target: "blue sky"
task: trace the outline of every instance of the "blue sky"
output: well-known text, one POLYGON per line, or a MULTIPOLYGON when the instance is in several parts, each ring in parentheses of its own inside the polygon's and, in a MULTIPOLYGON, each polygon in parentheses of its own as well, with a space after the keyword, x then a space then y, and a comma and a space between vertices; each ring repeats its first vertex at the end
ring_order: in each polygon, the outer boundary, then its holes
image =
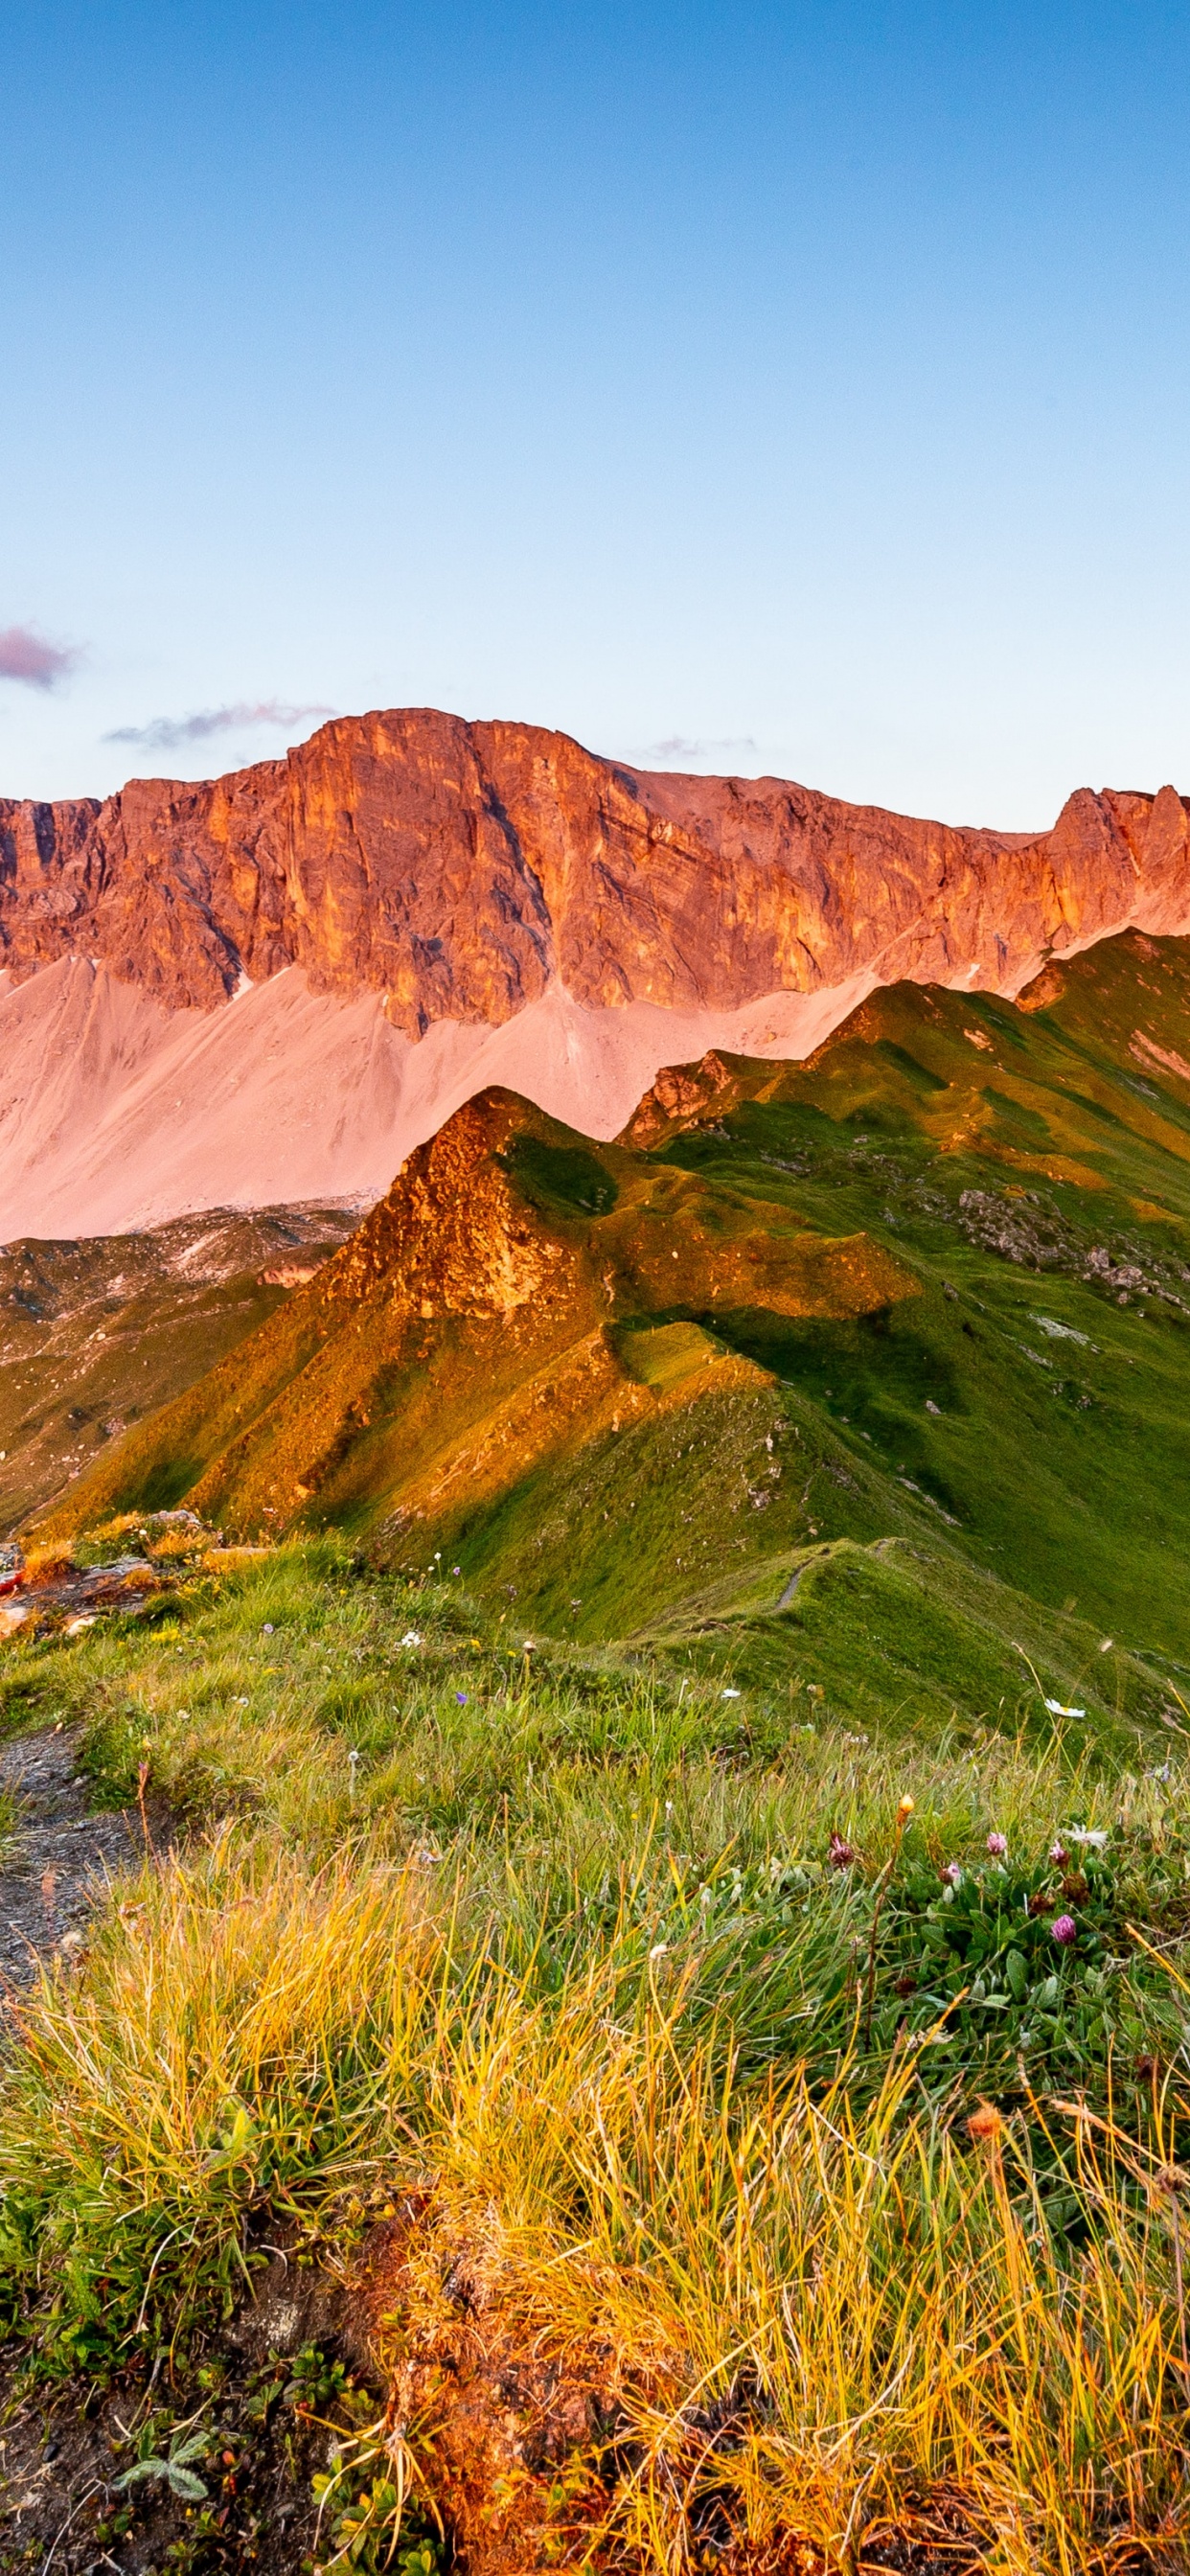
POLYGON ((5 173, 0 218, 5 397, 0 409, 0 737, 0 794, 104 792, 129 774, 203 775, 275 754, 332 710, 415 702, 555 724, 603 751, 659 765, 779 772, 849 796, 959 820, 1044 825, 1076 783, 1190 787, 1190 13, 1182 6, 754 6, 319 6, 13 4, 0 21, 5 173))

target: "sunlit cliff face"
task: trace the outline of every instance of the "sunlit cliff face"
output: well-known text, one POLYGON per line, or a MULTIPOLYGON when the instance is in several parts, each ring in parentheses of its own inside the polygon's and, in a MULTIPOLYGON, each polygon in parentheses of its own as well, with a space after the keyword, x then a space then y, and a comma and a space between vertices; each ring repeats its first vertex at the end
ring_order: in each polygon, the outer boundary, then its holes
POLYGON ((106 803, 0 804, 0 1235, 120 1230, 204 1206, 380 1196, 401 1160, 485 1084, 502 1083, 594 1137, 616 1134, 661 1065, 697 1060, 708 1050, 805 1057, 874 986, 906 979, 1017 993, 1045 962, 1131 924, 1156 932, 1190 928, 1187 808, 1178 794, 1075 793, 1050 831, 1034 836, 963 830, 846 805, 790 783, 635 773, 537 728, 397 710, 332 723, 287 757, 209 783, 134 782, 106 803))

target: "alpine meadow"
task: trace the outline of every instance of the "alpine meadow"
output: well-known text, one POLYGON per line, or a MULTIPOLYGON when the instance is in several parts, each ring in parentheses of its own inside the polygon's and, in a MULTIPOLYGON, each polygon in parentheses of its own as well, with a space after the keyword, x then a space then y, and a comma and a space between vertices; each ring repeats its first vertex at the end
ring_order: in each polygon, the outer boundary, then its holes
POLYGON ((1190 1630, 1182 1572, 1190 1479, 1190 969, 1183 940, 1130 930, 1042 968, 1017 998, 902 981, 872 993, 802 1062, 712 1051, 658 1073, 614 1142, 579 1132, 507 1089, 482 1089, 415 1150, 369 1213, 282 1209, 259 1221, 189 1222, 78 1247, 28 1244, 10 1275, 7 1486, 17 1513, 1 1610, 7 2026, 0 2103, 6 2392, 2 2565, 182 2569, 747 2571, 1181 2570, 1188 2564, 1186 2187, 1190 1630))

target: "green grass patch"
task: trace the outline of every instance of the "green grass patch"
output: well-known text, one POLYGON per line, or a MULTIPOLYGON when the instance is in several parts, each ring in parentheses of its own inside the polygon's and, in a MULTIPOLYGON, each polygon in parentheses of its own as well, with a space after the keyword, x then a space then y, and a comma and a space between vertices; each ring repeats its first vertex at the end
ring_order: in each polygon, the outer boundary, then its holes
MULTIPOLYGON (((819 2538, 873 2477, 898 2512, 932 2477, 960 2483, 972 2513, 1015 2511, 1038 2564, 1091 2563, 1128 2510, 1138 2533, 1168 2522, 1181 2417, 1171 2240, 1150 2223, 1144 2177, 1180 2148, 1181 1967, 1190 1921, 1190 1814, 1185 1773, 1110 1721, 1045 1726, 1017 1695, 966 1729, 942 1714, 964 1654, 968 1697, 999 1677, 993 1631, 947 1603, 954 1570, 840 1543, 806 1567, 785 1613, 720 1603, 718 1622, 614 1652, 528 1642, 520 1619, 485 1611, 448 1570, 415 1583, 364 1573, 336 1545, 291 1546, 222 1575, 188 1577, 152 1630, 130 1619, 8 1653, 9 1716, 80 1723, 97 1796, 126 1802, 142 1765, 179 1820, 175 1850, 112 1888, 80 1964, 50 1968, 18 2006, 0 2085, 0 2241, 8 2318, 35 2378, 112 2377, 164 2354, 182 2379, 250 2289, 275 2235, 351 2267, 374 2219, 404 2193, 448 2243, 484 2248, 485 2279, 550 2337, 592 2329, 623 2354, 628 2425, 664 2365, 667 2408, 632 2435, 663 2499, 692 2381, 726 2395, 746 2352, 765 2367, 766 2468, 754 2496, 819 2538), (830 1692, 802 1677, 817 1640, 874 1634, 937 1699, 926 1723, 884 1714, 879 1742, 840 1670, 830 1692), (1088 2379, 1073 2283, 1096 2285, 1096 2480, 1076 2474, 1088 2379), (982 2366, 937 2413, 946 2350, 929 2322, 961 2304, 982 2366), (824 2489, 809 2456, 841 2400, 826 2358, 846 2316, 848 2437, 824 2489), (831 2288, 795 2347, 780 2295, 811 2243, 831 2288), (1006 2140, 990 2163, 964 2124, 989 2099, 1006 2140), (878 2454, 859 2420, 899 2371, 878 2454), (1106 2163, 1068 2107, 1082 2100, 1111 2126, 1106 2163), (1046 2396, 1018 2404, 1032 2373, 1046 2396)), ((614 2517, 636 2511, 617 2474, 600 2492, 614 2517)), ((662 2502, 642 2565, 667 2563, 662 2502)), ((446 2257, 430 2234, 426 2276, 439 2300, 446 2257)), ((410 2456, 433 2495, 434 2448, 410 2456)))

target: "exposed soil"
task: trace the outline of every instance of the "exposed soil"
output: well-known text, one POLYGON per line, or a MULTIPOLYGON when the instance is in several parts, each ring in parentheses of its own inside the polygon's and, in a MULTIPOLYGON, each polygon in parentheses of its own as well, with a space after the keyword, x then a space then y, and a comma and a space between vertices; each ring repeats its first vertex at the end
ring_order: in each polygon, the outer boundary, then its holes
POLYGON ((18 1986, 29 1981, 39 1959, 58 1949, 69 1953, 82 1946, 85 1916, 114 1873, 136 1864, 143 1854, 145 1826, 158 1846, 168 1838, 168 1817, 149 1808, 144 1823, 138 1811, 87 1811, 88 1784, 77 1768, 78 1731, 64 1725, 21 1735, 0 1747, 0 1786, 16 1799, 17 1829, 0 1847, 0 1982, 18 1986))
POLYGON ((106 2389, 79 2383, 61 2392, 19 2390, 20 2353, 0 2361, 0 2576, 36 2569, 39 2576, 156 2576, 167 2568, 192 2576, 294 2576, 318 2563, 324 2543, 312 2481, 327 2466, 336 2424, 349 2431, 376 2414, 381 2401, 354 2384, 335 2347, 342 2294, 326 2275, 281 2256, 268 2266, 256 2300, 244 2311, 218 2353, 192 2352, 184 2386, 170 2383, 164 2353, 154 2368, 125 2376, 106 2389), (200 2500, 173 2496, 161 2475, 122 2489, 116 2484, 143 2444, 163 2459, 174 2444, 198 2437, 200 2448, 189 2464, 206 2491, 200 2500))
MULTIPOLYGON (((424 2274, 415 2248, 426 2209, 411 2202, 397 2222, 377 2228, 351 2288, 300 2255, 278 2250, 259 2275, 255 2296, 211 2345, 196 2342, 175 2382, 164 2355, 106 2387, 81 2382, 51 2393, 22 2386, 20 2347, 0 2356, 0 2576, 102 2576, 319 2576, 343 2560, 333 2512, 320 2516, 313 2481, 330 2464, 339 2436, 368 2435, 373 2463, 337 2495, 339 2506, 398 2463, 406 2423, 417 2421, 422 2455, 429 2435, 435 2497, 445 2525, 435 2555, 461 2576, 540 2576, 548 2568, 612 2565, 645 2573, 632 2551, 605 2562, 597 2536, 616 2481, 633 2466, 623 2435, 616 2360, 604 2344, 549 2359, 523 2321, 505 2310, 480 2252, 458 2243, 442 2276, 440 2240, 424 2274), (202 2500, 172 2497, 160 2475, 124 2489, 117 2482, 146 2447, 161 2461, 174 2443, 198 2436, 202 2500)), ((729 2398, 689 2418, 689 2452, 672 2458, 679 2486, 695 2471, 702 2494, 688 2533, 692 2565, 722 2576, 841 2576, 840 2565, 789 2530, 746 2540, 733 2507, 732 2452, 746 2424, 747 2400, 729 2398), (706 2487, 710 2455, 721 2458, 722 2480, 706 2487)), ((908 2528, 856 2534, 853 2576, 980 2576, 989 2549, 956 2497, 924 2500, 908 2528)), ((416 2518, 402 2529, 406 2546, 428 2527, 416 2518)))
MULTIPOLYGON (((639 2465, 625 2400, 629 2388, 666 2405, 666 2359, 659 2350, 648 2368, 634 2363, 598 2334, 551 2352, 503 2277, 497 2246, 436 2226, 432 2198, 409 2198, 401 2214, 373 2229, 356 2281, 351 2330, 377 2379, 388 2387, 389 2456, 398 2463, 407 2425, 417 2425, 420 2449, 432 2459, 434 2496, 466 2576, 540 2576, 546 2569, 617 2569, 643 2576, 654 2561, 603 2537, 614 2493, 639 2465)), ((746 2537, 732 2463, 749 2429, 756 2394, 743 2389, 689 2413, 668 2462, 672 2491, 690 2496, 686 2565, 722 2576, 840 2576, 840 2565, 788 2528, 761 2540, 746 2537)), ((959 2503, 939 2495, 912 2517, 915 2528, 857 2533, 850 2565, 855 2576, 973 2576, 986 2562, 983 2548, 959 2503)))
POLYGON ((830 1553, 829 1544, 824 1544, 793 1571, 775 1606, 779 1611, 790 1605, 795 1597, 802 1578, 811 1564, 830 1553))

